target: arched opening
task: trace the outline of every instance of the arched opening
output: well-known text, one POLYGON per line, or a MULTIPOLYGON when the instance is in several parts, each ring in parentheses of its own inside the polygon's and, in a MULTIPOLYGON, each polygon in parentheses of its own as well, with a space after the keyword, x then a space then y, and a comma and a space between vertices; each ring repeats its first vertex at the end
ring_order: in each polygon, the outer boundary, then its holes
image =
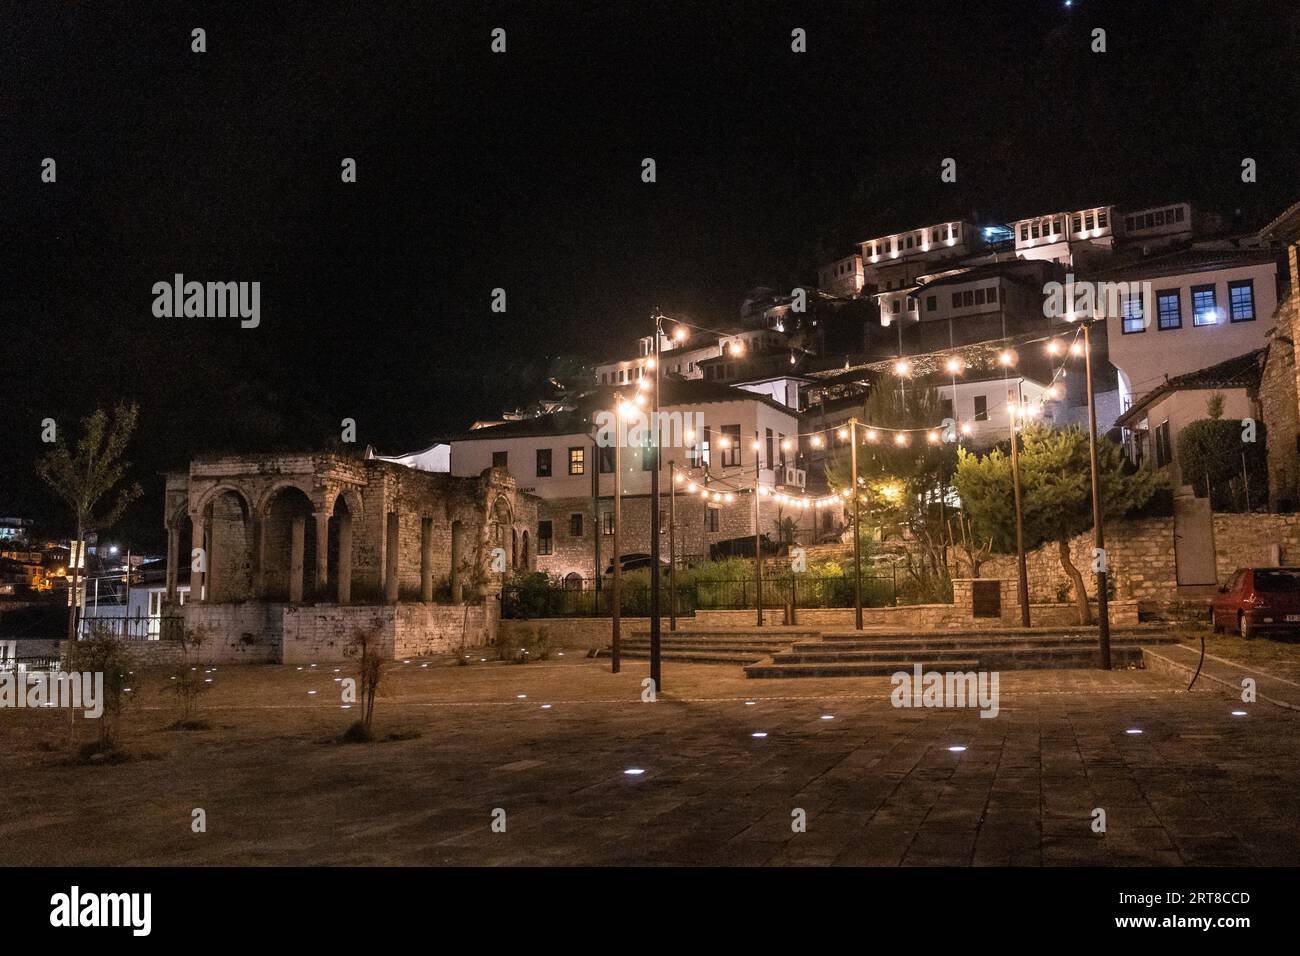
POLYGON ((344 495, 340 494, 335 501, 329 521, 328 536, 328 575, 326 600, 332 599, 341 604, 350 603, 352 594, 353 538, 353 514, 344 495))
POLYGON ((265 562, 263 578, 266 598, 270 600, 300 602, 314 595, 312 572, 316 565, 316 546, 312 503, 306 494, 296 487, 285 487, 278 490, 267 504, 264 519, 264 548, 265 562))
POLYGON ((564 577, 564 588, 571 590, 581 590, 583 583, 583 579, 580 573, 576 572, 571 572, 564 577))
POLYGON ((239 493, 228 489, 217 492, 207 504, 204 517, 207 572, 205 600, 212 603, 250 600, 253 596, 253 524, 248 503, 239 493))
POLYGON ((507 570, 513 566, 515 549, 513 538, 512 517, 508 502, 504 497, 499 497, 493 507, 491 519, 491 539, 494 547, 502 549, 505 555, 505 566, 507 570))
POLYGON ((450 579, 450 596, 452 603, 458 604, 463 602, 464 545, 463 538, 463 523, 459 520, 454 520, 451 526, 451 551, 449 575, 450 579))

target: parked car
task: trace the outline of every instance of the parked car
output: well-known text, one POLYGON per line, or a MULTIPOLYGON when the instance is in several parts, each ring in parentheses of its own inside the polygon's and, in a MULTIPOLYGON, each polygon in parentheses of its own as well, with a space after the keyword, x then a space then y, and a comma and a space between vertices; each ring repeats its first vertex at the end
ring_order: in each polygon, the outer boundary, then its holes
POLYGON ((1212 624, 1216 632, 1232 630, 1247 639, 1264 632, 1300 632, 1300 567, 1239 568, 1226 585, 1220 588, 1211 605, 1212 624))
MULTIPOLYGON (((719 541, 710 545, 710 560, 717 561, 733 558, 753 558, 755 551, 755 539, 753 535, 746 536, 719 541)), ((772 541, 767 535, 763 533, 761 549, 764 557, 770 557, 777 556, 783 553, 784 545, 772 541)))

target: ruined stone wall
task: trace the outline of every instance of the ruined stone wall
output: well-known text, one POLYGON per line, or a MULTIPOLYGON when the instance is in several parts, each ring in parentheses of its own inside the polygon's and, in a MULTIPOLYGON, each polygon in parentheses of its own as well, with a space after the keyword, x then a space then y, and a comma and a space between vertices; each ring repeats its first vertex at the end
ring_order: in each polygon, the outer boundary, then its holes
POLYGON ((283 636, 283 604, 276 602, 249 601, 236 603, 188 603, 178 609, 187 630, 202 628, 209 635, 200 652, 203 660, 212 663, 271 663, 280 661, 283 636))
POLYGON ((1300 565, 1300 514, 1215 514, 1213 518, 1216 556, 1216 574, 1219 584, 1225 583, 1237 568, 1249 566, 1300 565))
POLYGON ((1300 301, 1294 297, 1279 309, 1277 323, 1270 342, 1259 389, 1259 396, 1267 450, 1270 509, 1300 509, 1300 448, 1296 442, 1300 432, 1300 407, 1297 403, 1296 370, 1294 346, 1290 333, 1300 301))

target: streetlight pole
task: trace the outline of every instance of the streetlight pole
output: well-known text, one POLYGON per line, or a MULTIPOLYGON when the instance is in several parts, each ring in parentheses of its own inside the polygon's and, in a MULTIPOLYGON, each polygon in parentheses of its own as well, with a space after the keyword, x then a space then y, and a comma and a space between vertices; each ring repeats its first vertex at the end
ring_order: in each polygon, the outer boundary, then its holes
POLYGON ((651 578, 650 605, 650 675, 655 693, 662 691, 661 672, 660 544, 659 540, 660 526, 659 512, 660 492, 660 439, 659 418, 660 396, 660 340, 662 329, 662 315, 656 311, 654 318, 653 370, 653 383, 651 400, 650 431, 652 462, 650 486, 650 528, 651 578))
POLYGON ((675 547, 675 496, 677 476, 675 459, 670 461, 670 501, 668 534, 669 542, 669 596, 670 600, 669 617, 671 631, 676 631, 677 627, 676 612, 675 565, 676 554, 675 547))
POLYGON ((863 629, 863 617, 861 593, 860 498, 858 487, 857 420, 855 416, 849 420, 850 429, 851 459, 851 490, 853 505, 853 540, 855 629, 859 630, 863 629))
POLYGON ((614 497, 613 501, 614 515, 613 570, 611 605, 611 622, 612 626, 611 647, 611 673, 620 673, 621 575, 621 499, 622 495, 621 450, 624 435, 623 426, 623 403, 621 398, 616 395, 615 403, 614 482, 614 497))
POLYGON ((1021 627, 1030 628, 1029 598, 1024 538, 1021 483, 1018 456, 1018 440, 1017 419, 1020 407, 1020 388, 1018 383, 1017 390, 1017 400, 1014 404, 1009 402, 1010 413, 1009 418, 1011 449, 1011 465, 1013 481, 1018 579, 1018 599, 1020 606, 1021 627))
POLYGON ((755 437, 753 445, 755 460, 754 508, 755 536, 756 595, 757 615, 757 626, 762 627, 764 623, 763 608, 763 592, 761 541, 760 508, 761 487, 760 480, 761 461, 759 449, 759 431, 755 429, 755 437))
POLYGON ((1096 576, 1097 603, 1098 611, 1100 665, 1102 669, 1111 670, 1111 661, 1106 562, 1098 461, 1096 412, 1090 342, 1090 322, 1086 320, 1083 324, 1086 379, 1089 414, 1089 439, 1094 538, 1094 565, 1097 569, 1096 576))

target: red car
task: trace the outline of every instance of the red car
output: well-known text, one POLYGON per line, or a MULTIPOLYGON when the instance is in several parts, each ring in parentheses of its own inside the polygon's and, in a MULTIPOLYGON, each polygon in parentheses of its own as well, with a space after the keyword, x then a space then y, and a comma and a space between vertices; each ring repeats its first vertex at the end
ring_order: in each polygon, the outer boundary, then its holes
POLYGON ((1215 632, 1233 630, 1248 639, 1266 631, 1281 631, 1300 632, 1300 567, 1261 567, 1239 569, 1213 600, 1211 606, 1212 622, 1215 632))

